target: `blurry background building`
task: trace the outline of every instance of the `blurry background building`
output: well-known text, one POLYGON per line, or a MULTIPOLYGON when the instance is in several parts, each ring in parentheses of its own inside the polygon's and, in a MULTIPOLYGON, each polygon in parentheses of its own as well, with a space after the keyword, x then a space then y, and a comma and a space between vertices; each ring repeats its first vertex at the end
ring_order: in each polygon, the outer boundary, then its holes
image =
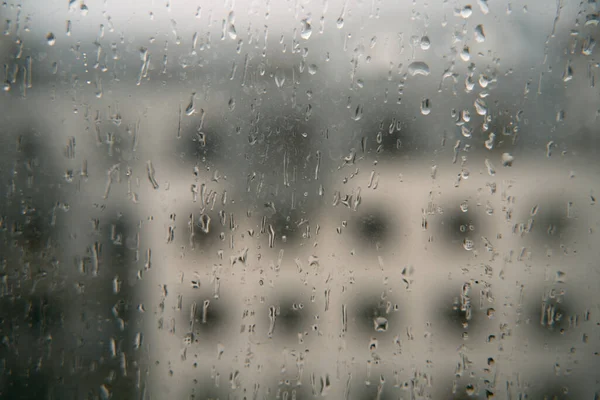
POLYGON ((185 0, 83 1, 22 1, 1 4, 0 58, 4 68, 0 123, 0 398, 5 399, 490 399, 597 399, 599 395, 600 308, 598 250, 598 122, 600 113, 598 42, 600 16, 597 1, 323 1, 189 1, 185 0))

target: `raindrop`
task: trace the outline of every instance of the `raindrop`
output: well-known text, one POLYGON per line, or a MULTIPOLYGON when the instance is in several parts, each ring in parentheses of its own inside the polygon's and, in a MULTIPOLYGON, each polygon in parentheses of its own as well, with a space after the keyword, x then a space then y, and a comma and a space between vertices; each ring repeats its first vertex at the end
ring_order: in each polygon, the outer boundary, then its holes
POLYGON ((316 64, 312 64, 308 66, 308 71, 310 75, 315 75, 318 70, 318 68, 316 64))
POLYGON ((600 23, 600 16, 597 14, 588 14, 586 17, 586 21, 584 25, 585 26, 598 26, 600 23))
POLYGON ((429 38, 428 36, 424 36, 421 38, 420 45, 421 49, 423 50, 427 50, 431 47, 431 43, 429 38))
POLYGON ((369 345, 369 349, 370 351, 374 351, 377 350, 378 344, 378 340, 375 338, 371 338, 369 345))
POLYGON ((485 88, 491 83, 491 79, 486 76, 482 74, 481 76, 480 74, 478 81, 479 85, 483 88, 485 88))
POLYGON ((148 178, 152 186, 155 190, 159 188, 159 185, 155 177, 155 170, 153 165, 151 161, 147 161, 147 172, 148 178))
POLYGON ((198 142, 201 147, 205 147, 206 145, 206 135, 204 132, 200 131, 199 131, 197 132, 196 133, 196 139, 194 139, 198 142))
POLYGON ((427 76, 430 74, 430 70, 429 65, 424 62, 420 61, 416 61, 411 63, 408 67, 408 71, 411 76, 416 76, 418 75, 427 76))
POLYGON ((237 38, 237 34, 236 29, 234 24, 235 22, 235 15, 233 11, 231 11, 228 16, 228 27, 227 31, 230 38, 234 40, 237 38))
POLYGON ((491 150, 494 146, 495 139, 496 135, 494 133, 490 133, 489 136, 488 140, 485 141, 485 147, 489 150, 491 150))
POLYGON ((374 324, 374 327, 375 331, 380 332, 386 332, 388 328, 388 321, 386 318, 382 317, 378 317, 373 320, 374 324))
POLYGON ((488 111, 487 106, 487 105, 484 100, 480 99, 476 99, 474 103, 476 110, 477 114, 482 116, 486 115, 488 111))
POLYGON ((285 82, 285 75, 283 70, 279 69, 278 69, 275 74, 274 76, 275 82, 278 88, 282 88, 285 82))
POLYGON ((354 114, 352 118, 353 120, 358 121, 362 118, 363 112, 363 107, 362 105, 358 105, 355 110, 354 114))
POLYGON ((102 399, 109 399, 112 397, 112 393, 106 383, 102 383, 104 384, 100 385, 99 391, 102 399))
POLYGON ((480 24, 476 26, 474 31, 475 39, 478 43, 481 43, 485 41, 485 34, 483 29, 483 25, 480 24))
POLYGON ((341 16, 337 19, 336 24, 337 28, 339 29, 343 28, 344 24, 344 20, 342 16, 341 16))
POLYGON ((312 27, 310 22, 310 18, 307 18, 302 20, 302 24, 303 26, 300 35, 302 39, 307 40, 309 39, 312 33, 312 27))
POLYGON ((469 48, 468 46, 464 46, 464 47, 460 54, 460 58, 464 61, 466 62, 470 60, 470 53, 469 48))
POLYGON ((538 205, 534 205, 531 210, 530 212, 530 216, 534 216, 538 213, 539 207, 538 205))
POLYGON ((461 128, 461 134, 466 138, 471 138, 472 134, 472 129, 471 129, 467 126, 466 125, 462 125, 461 128))
POLYGON ((469 18, 472 14, 472 9, 471 5, 466 5, 460 12, 460 16, 465 19, 469 18))
POLYGON ((186 106, 185 112, 187 116, 191 116, 195 111, 195 100, 194 102, 195 97, 195 93, 192 93, 191 97, 190 102, 187 107, 186 106))
POLYGON ((506 167, 511 167, 514 160, 514 157, 509 153, 503 153, 502 156, 502 165, 506 167))
POLYGON ((477 0, 479 6, 481 11, 484 15, 489 13, 489 7, 487 3, 487 0, 477 0))
POLYGON ((188 345, 188 346, 192 344, 194 340, 194 336, 192 332, 185 334, 183 341, 184 345, 188 345))
POLYGON ((563 73, 563 77, 562 77, 564 82, 568 82, 568 81, 572 80, 573 76, 573 70, 571 66, 571 61, 569 60, 567 60, 565 67, 565 69, 563 73))
POLYGON ((475 392, 475 388, 472 384, 468 384, 465 389, 466 394, 469 396, 473 396, 473 395, 475 392))
POLYGON ((205 233, 209 233, 210 229, 210 225, 211 219, 207 214, 202 214, 199 219, 198 224, 201 230, 205 233))
POLYGON ((421 113, 424 115, 429 115, 431 111, 431 104, 429 99, 423 99, 421 103, 421 113))
POLYGON ((210 305, 210 300, 206 299, 208 300, 204 300, 203 305, 202 314, 202 318, 201 322, 205 325, 208 321, 208 309, 210 305))
POLYGON ((581 52, 582 54, 587 56, 591 55, 596 44, 596 42, 593 38, 589 37, 584 41, 581 52))
POLYGON ((495 174, 495 168, 491 161, 489 159, 485 159, 485 163, 488 173, 490 176, 494 176, 495 174))
POLYGON ((460 114, 462 121, 467 122, 469 122, 471 118, 470 113, 468 110, 462 110, 460 114))
POLYGON ((547 157, 551 157, 552 153, 552 147, 555 146, 555 142, 553 141, 549 141, 546 146, 547 152, 546 150, 546 155, 547 157))
POLYGON ((473 80, 472 75, 468 75, 466 79, 465 80, 465 89, 467 93, 469 93, 474 89, 475 83, 473 80))
POLYGON ((469 239, 465 239, 463 242, 463 248, 468 251, 472 251, 474 248, 474 243, 473 241, 469 239))
POLYGON ((50 46, 54 46, 56 42, 56 38, 54 34, 51 32, 49 32, 46 36, 47 44, 50 46))

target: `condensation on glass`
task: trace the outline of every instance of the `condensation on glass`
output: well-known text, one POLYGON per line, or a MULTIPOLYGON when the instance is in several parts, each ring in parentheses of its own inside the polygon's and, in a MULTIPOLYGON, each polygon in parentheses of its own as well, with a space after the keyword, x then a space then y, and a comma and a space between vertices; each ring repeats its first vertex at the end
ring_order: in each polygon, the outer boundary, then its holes
POLYGON ((0 398, 5 399, 538 399, 598 399, 600 358, 599 179, 600 60, 596 44, 600 37, 600 6, 596 0, 393 1, 381 0, 209 1, 205 0, 55 1, 16 0, 2 2, 0 137, 0 398))

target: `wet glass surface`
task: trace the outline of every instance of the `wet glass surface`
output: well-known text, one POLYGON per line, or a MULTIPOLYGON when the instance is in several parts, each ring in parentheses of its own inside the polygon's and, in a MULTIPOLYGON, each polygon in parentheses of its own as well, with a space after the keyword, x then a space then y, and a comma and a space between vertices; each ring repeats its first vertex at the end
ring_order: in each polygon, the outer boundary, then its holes
POLYGON ((3 66, 0 125, 0 398, 7 399, 519 399, 595 399, 599 398, 600 293, 598 226, 600 93, 597 86, 600 7, 597 1, 393 1, 389 0, 207 1, 169 0, 95 1, 27 0, 1 3, 0 58, 3 66))

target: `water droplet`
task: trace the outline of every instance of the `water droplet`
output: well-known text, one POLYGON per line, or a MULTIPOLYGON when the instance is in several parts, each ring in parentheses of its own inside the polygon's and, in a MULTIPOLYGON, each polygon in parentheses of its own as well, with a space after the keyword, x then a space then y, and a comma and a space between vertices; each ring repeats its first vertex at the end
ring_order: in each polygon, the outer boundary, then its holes
POLYGON ((237 34, 236 29, 234 24, 235 22, 235 15, 233 11, 231 11, 228 16, 228 27, 227 31, 230 38, 234 40, 237 38, 237 34))
POLYGON ((51 32, 49 32, 46 36, 47 44, 50 46, 54 46, 56 42, 56 38, 54 34, 51 32))
POLYGON ((378 340, 375 338, 371 338, 369 345, 369 350, 373 352, 373 351, 377 350, 378 344, 378 340))
POLYGON ((486 88, 491 82, 491 79, 488 77, 482 74, 479 77, 478 81, 480 85, 482 88, 486 88))
POLYGON ((120 293, 121 289, 122 282, 119 278, 117 274, 113 279, 113 293, 116 294, 120 293))
POLYGON ((474 243, 472 240, 468 239, 464 239, 463 244, 463 248, 468 251, 472 251, 474 248, 474 243))
POLYGON ((423 50, 427 50, 431 47, 431 43, 429 38, 428 36, 424 36, 421 38, 420 45, 421 49, 423 50))
POLYGON ((285 74, 283 70, 279 69, 275 72, 274 77, 275 81, 278 88, 280 88, 284 85, 285 81, 285 74))
POLYGON ((573 70, 571 66, 571 61, 569 60, 567 60, 563 74, 563 81, 566 82, 572 80, 573 76, 573 70))
POLYGON ((352 118, 353 120, 358 121, 362 118, 363 112, 363 107, 362 105, 358 105, 355 110, 354 114, 352 118))
POLYGON ((532 217, 536 215, 539 209, 539 206, 538 205, 534 205, 531 210, 530 212, 530 216, 532 216, 532 217))
POLYGON ((184 345, 188 345, 188 346, 192 344, 194 340, 194 336, 192 332, 185 334, 183 341, 184 345))
POLYGON ((388 321, 386 318, 382 317, 378 317, 373 320, 374 324, 374 327, 375 331, 380 332, 386 332, 388 328, 388 321))
POLYGON ((471 129, 467 126, 466 125, 462 125, 461 128, 461 134, 466 138, 471 138, 472 136, 472 129, 471 129))
POLYGON ((491 161, 489 159, 485 159, 485 163, 488 173, 490 176, 494 176, 495 174, 495 168, 491 161))
POLYGON ((487 3, 487 0, 477 0, 477 2, 479 6, 481 11, 484 15, 489 13, 489 7, 487 3))
POLYGON ((469 74, 465 80, 465 89, 467 93, 469 93, 474 89, 475 83, 471 74, 469 74))
POLYGON ((103 383, 100 387, 99 389, 100 395, 102 399, 109 399, 112 397, 112 393, 109 388, 107 384, 103 383))
POLYGON ((344 20, 342 16, 341 16, 337 19, 336 24, 337 28, 339 29, 343 28, 344 24, 344 20))
POLYGON ((310 75, 315 75, 318 70, 318 68, 316 64, 312 64, 308 66, 308 71, 310 75))
POLYGON ((582 54, 587 56, 591 55, 596 44, 596 42, 593 38, 589 37, 584 41, 584 43, 581 50, 582 54))
POLYGON ((486 115, 488 111, 486 102, 482 99, 478 99, 480 98, 476 99, 474 103, 476 110, 477 114, 482 116, 486 115))
POLYGON ((80 7, 80 11, 82 16, 86 16, 88 14, 89 10, 88 6, 86 4, 82 3, 81 3, 80 7))
POLYGON ((148 178, 152 186, 155 190, 159 188, 159 185, 156 180, 155 175, 155 170, 153 165, 151 161, 147 161, 147 172, 148 178))
POLYGON ((474 31, 475 39, 478 43, 483 43, 485 40, 485 34, 483 29, 483 25, 480 24, 476 26, 474 31))
POLYGON ((466 386, 465 391, 468 396, 472 396, 475 392, 475 388, 474 385, 470 384, 469 384, 467 385, 466 386))
POLYGON ((600 23, 600 16, 596 13, 592 14, 590 14, 586 15, 586 21, 584 25, 585 26, 598 26, 600 23))
POLYGON ((307 40, 309 39, 312 33, 312 28, 309 17, 307 18, 302 20, 302 24, 303 26, 300 35, 302 39, 307 40))
POLYGON ((546 155, 547 157, 551 157, 552 153, 552 147, 555 146, 555 142, 553 141, 549 141, 546 146, 547 152, 546 150, 546 155))
POLYGON ((470 116, 470 112, 467 110, 462 110, 460 114, 461 120, 465 122, 469 122, 471 118, 470 116))
POLYGON ((514 160, 514 157, 509 153, 503 153, 502 156, 502 165, 506 167, 511 167, 514 160))
POLYGON ((186 106, 185 112, 187 116, 191 116, 195 111, 195 100, 194 102, 195 97, 195 93, 192 93, 191 97, 190 102, 187 107, 186 106))
POLYGON ((201 230, 205 233, 209 233, 210 229, 210 225, 211 219, 207 214, 202 214, 199 219, 198 224, 201 230))
POLYGON ((485 141, 485 147, 489 150, 491 150, 494 146, 495 139, 496 135, 494 133, 490 133, 489 136, 488 140, 485 141))
POLYGON ((431 111, 431 107, 430 100, 428 99, 424 99, 421 103, 421 113, 424 115, 429 115, 431 111))
POLYGON ((229 102, 228 103, 229 110, 232 111, 235 109, 235 102, 234 98, 230 98, 229 102))
POLYGON ((460 16, 465 19, 469 18, 472 14, 472 9, 471 5, 466 5, 460 12, 460 16))
POLYGON ((420 61, 416 61, 411 63, 408 67, 408 71, 411 76, 418 76, 416 75, 428 76, 430 73, 430 69, 427 63, 420 61))
POLYGON ((470 60, 470 53, 469 48, 468 46, 464 46, 463 49, 460 54, 460 58, 464 61, 466 62, 470 60))

